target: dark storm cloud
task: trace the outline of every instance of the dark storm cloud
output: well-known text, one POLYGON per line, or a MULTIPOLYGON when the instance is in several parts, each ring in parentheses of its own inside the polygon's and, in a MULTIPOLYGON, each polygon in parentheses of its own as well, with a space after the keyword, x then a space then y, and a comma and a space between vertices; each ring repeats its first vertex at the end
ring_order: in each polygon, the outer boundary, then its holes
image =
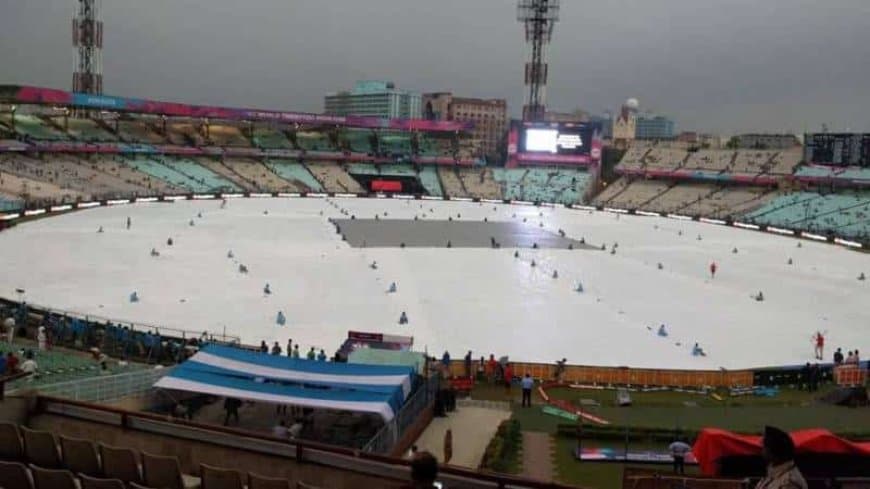
MULTIPOLYGON (((513 0, 105 0, 102 5, 106 24, 104 64, 106 93, 204 103, 322 111, 322 94, 348 87, 358 78, 391 79, 402 87, 423 91, 450 90, 463 95, 507 98, 515 114, 522 103, 522 66, 525 50, 513 0)), ((870 130, 870 88, 870 0, 562 0, 562 20, 558 23, 550 55, 549 106, 560 111, 580 107, 594 111, 616 108, 627 96, 638 97, 643 107, 674 116, 681 128, 730 132, 745 130, 802 131, 826 123, 837 129, 870 130)), ((69 29, 74 0, 0 0, 0 81, 68 88, 72 63, 69 29)))

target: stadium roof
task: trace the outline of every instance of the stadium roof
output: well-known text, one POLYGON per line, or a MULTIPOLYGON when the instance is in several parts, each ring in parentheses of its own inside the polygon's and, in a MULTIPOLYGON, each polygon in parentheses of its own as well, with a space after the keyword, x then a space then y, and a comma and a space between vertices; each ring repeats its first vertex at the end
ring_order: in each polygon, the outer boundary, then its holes
POLYGON ((386 129, 402 131, 420 131, 443 132, 467 131, 473 128, 472 122, 441 121, 414 119, 385 119, 361 116, 341 116, 296 112, 242 108, 235 108, 182 104, 178 103, 103 95, 96 95, 29 86, 11 85, 0 85, 0 103, 11 104, 39 104, 90 109, 94 110, 138 113, 179 117, 205 118, 227 120, 262 121, 292 124, 330 125, 376 129, 386 129))

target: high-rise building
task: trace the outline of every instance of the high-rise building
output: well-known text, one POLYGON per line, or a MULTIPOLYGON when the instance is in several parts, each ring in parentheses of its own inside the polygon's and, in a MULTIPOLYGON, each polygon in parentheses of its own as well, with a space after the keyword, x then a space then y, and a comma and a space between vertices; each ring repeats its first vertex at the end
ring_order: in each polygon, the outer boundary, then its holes
POLYGON ((423 94, 424 118, 465 122, 469 121, 474 123, 474 127, 471 132, 471 138, 478 140, 485 155, 491 159, 497 156, 507 130, 508 117, 506 99, 488 99, 456 97, 451 92, 439 92, 423 94))
POLYGON ((344 116, 352 115, 388 118, 421 118, 421 95, 415 92, 397 89, 393 82, 383 81, 357 81, 352 90, 325 95, 325 114, 344 116))
POLYGON ((645 140, 656 140, 673 139, 675 136, 675 124, 673 120, 661 115, 644 114, 637 117, 636 122, 636 131, 635 138, 645 140))

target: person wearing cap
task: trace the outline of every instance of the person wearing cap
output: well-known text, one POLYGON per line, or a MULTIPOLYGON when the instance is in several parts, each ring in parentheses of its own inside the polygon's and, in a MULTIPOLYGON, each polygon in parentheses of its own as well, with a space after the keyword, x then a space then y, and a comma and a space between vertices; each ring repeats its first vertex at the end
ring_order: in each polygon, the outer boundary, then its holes
POLYGON ((767 426, 764 431, 762 455, 767 463, 767 475, 756 484, 756 489, 807 489, 807 483, 794 462, 794 455, 795 449, 794 444, 789 434, 776 428, 767 426))

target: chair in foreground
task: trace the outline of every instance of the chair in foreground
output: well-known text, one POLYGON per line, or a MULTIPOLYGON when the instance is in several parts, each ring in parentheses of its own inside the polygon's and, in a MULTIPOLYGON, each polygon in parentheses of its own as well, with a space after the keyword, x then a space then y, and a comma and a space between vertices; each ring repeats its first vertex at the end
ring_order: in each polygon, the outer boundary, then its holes
POLYGON ((177 457, 153 455, 142 451, 142 466, 144 484, 151 487, 156 487, 168 489, 189 489, 198 488, 201 482, 199 478, 182 473, 177 457))
POLYGON ((108 446, 100 443, 99 447, 103 468, 103 475, 107 478, 112 478, 119 479, 125 483, 129 483, 133 482, 142 483, 137 455, 133 450, 108 446))
POLYGON ((287 479, 279 478, 271 478, 252 473, 248 473, 248 489, 290 489, 290 483, 287 479))
POLYGON ((23 437, 25 454, 29 462, 41 468, 50 469, 58 469, 62 467, 62 464, 59 451, 53 434, 47 431, 33 430, 22 426, 21 430, 23 437))
POLYGON ((26 466, 19 462, 0 462, 0 476, 4 489, 32 489, 32 482, 26 466))
POLYGON ((102 475, 102 471, 96 450, 92 442, 84 439, 70 438, 61 435, 60 440, 64 465, 69 470, 76 474, 82 474, 94 477, 102 475))
POLYGON ((81 489, 126 489, 124 482, 119 479, 108 479, 92 477, 84 474, 79 474, 79 478, 81 482, 81 489))
POLYGON ((234 470, 214 467, 204 464, 200 464, 200 472, 202 483, 202 489, 243 489, 244 487, 241 474, 234 470))
POLYGON ((31 464, 30 469, 34 482, 35 489, 79 489, 76 480, 72 472, 64 469, 44 469, 31 464))
POLYGON ((22 461, 24 458, 24 452, 20 433, 17 425, 10 423, 0 423, 0 460, 11 461, 22 461))

